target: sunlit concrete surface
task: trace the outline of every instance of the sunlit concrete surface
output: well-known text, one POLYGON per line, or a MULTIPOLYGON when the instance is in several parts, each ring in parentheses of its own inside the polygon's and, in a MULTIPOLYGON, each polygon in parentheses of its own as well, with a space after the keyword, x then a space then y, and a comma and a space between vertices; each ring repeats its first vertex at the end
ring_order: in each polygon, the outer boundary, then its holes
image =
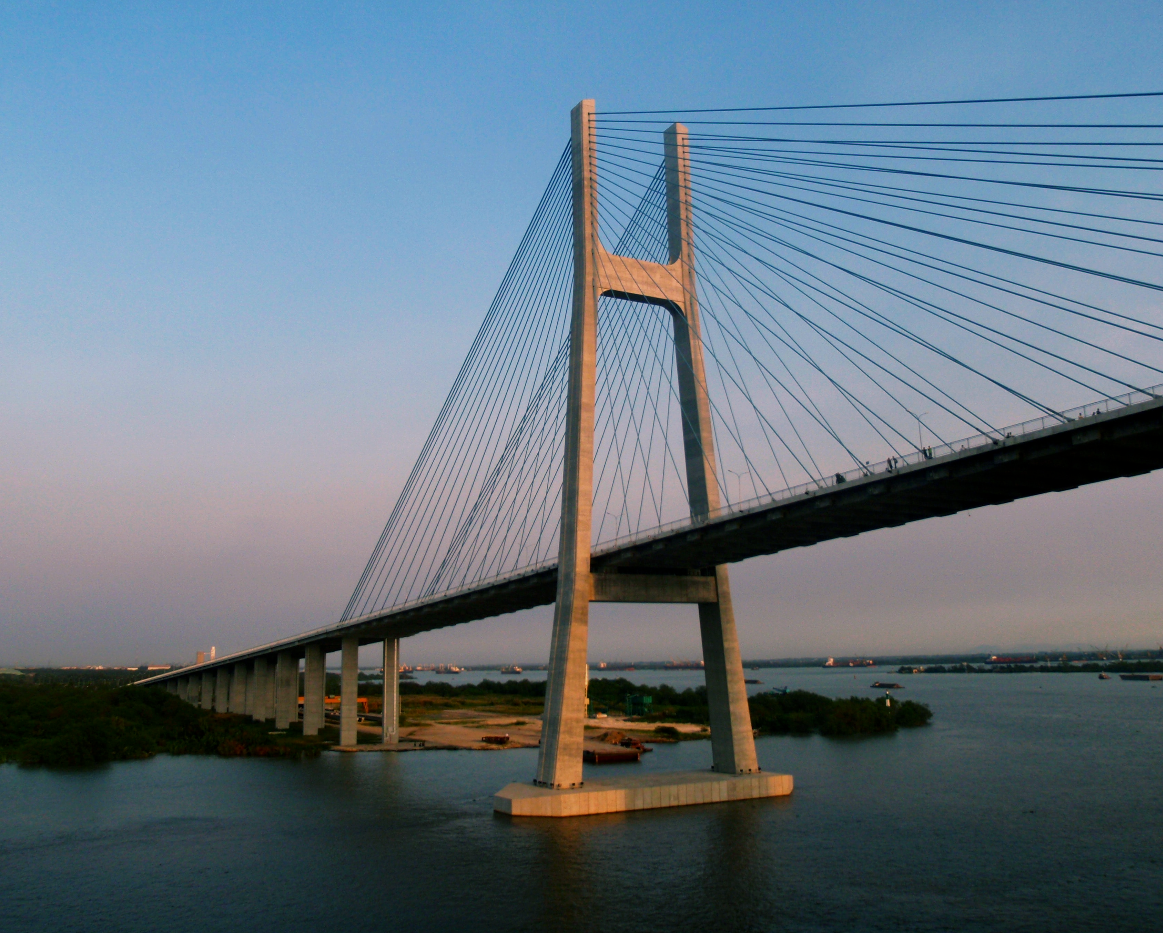
POLYGON ((581 787, 562 789, 540 787, 530 783, 511 783, 494 796, 494 811, 515 816, 542 817, 570 817, 781 796, 792 794, 793 780, 792 775, 767 773, 733 775, 704 771, 689 771, 649 774, 587 782, 581 787))

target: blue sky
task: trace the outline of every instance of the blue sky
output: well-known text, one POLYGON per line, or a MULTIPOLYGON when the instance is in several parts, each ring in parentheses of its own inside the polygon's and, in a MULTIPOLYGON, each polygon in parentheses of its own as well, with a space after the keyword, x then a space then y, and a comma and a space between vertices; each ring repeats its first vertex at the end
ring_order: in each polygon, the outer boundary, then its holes
MULTIPOLYGON (((568 136, 568 109, 584 96, 609 109, 789 104, 1163 89, 1163 7, 1149 3, 622 4, 7 4, 0 12, 0 663, 119 663, 185 659, 210 643, 228 651, 337 618, 568 136)), ((745 655, 760 657, 1095 642, 1153 644, 1163 637, 1163 588, 1153 561, 1163 509, 1163 478, 1145 477, 762 559, 737 568, 735 588, 745 655)), ((405 644, 405 660, 537 660, 548 653, 547 612, 424 635, 405 644)), ((595 608, 591 657, 697 656, 699 645, 692 612, 595 608)))

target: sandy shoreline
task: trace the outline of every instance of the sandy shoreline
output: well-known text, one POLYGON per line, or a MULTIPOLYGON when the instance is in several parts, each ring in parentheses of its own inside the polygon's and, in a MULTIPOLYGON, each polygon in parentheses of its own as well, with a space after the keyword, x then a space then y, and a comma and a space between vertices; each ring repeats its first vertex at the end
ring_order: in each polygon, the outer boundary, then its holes
MULTIPOLYGON (((518 717, 462 710, 451 710, 429 721, 400 727, 400 745, 421 741, 426 749, 495 750, 539 747, 542 724, 540 717, 518 717), (509 735, 509 740, 505 745, 484 742, 484 736, 509 735)), ((688 736, 709 737, 709 730, 703 726, 686 723, 645 723, 611 717, 586 720, 586 747, 609 748, 609 744, 599 741, 597 737, 612 730, 624 733, 644 743, 671 742, 676 740, 654 732, 657 725, 667 725, 688 736)), ((358 729, 364 741, 373 736, 378 739, 381 733, 378 726, 361 724, 358 729)))

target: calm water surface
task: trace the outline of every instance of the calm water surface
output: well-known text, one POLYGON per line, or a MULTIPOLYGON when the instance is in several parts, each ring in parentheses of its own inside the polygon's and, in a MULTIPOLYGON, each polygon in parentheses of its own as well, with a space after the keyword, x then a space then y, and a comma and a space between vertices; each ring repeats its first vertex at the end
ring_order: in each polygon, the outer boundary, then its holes
MULTIPOLYGON (((1163 927, 1163 689, 1148 683, 1101 682, 1089 674, 900 676, 907 695, 933 706, 932 727, 875 739, 765 738, 757 742, 762 767, 794 774, 797 788, 791 798, 560 821, 515 821, 492 814, 490 795, 508 782, 532 777, 535 751, 433 752, 392 755, 330 755, 304 762, 164 757, 74 773, 0 767, 0 931, 285 931, 321 924, 325 929, 629 931, 680 930, 1149 930, 1163 927)), ((867 685, 886 671, 765 670, 748 673, 772 686, 803 687, 831 695, 872 694, 867 685)), ((663 770, 709 766, 709 742, 662 746, 633 769, 663 770)), ((698 673, 633 672, 631 679, 687 686, 702 681, 698 673)))

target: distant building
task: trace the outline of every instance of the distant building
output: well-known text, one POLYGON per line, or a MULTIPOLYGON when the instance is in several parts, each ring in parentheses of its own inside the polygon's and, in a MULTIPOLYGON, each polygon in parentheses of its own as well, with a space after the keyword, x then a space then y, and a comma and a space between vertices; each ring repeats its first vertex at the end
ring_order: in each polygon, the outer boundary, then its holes
POLYGON ((196 664, 203 664, 206 660, 206 651, 198 651, 196 654, 196 664))

